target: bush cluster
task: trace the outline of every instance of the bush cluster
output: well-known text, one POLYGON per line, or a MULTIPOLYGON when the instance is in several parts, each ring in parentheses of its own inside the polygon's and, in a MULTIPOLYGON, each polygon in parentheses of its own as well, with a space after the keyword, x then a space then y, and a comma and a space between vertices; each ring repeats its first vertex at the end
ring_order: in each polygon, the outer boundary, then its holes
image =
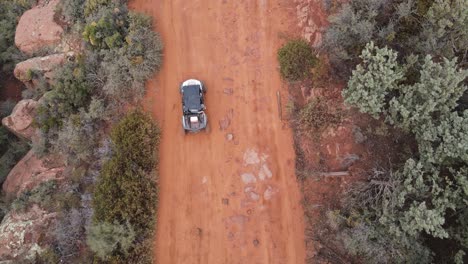
POLYGON ((312 67, 317 63, 317 59, 310 45, 304 40, 300 39, 294 40, 288 42, 278 50, 278 59, 280 66, 280 72, 283 77, 284 78, 289 81, 295 81, 302 80, 310 76, 312 67))
POLYGON ((157 148, 159 140, 159 130, 149 116, 139 111, 133 111, 128 114, 112 129, 111 138, 113 145, 113 154, 110 160, 104 164, 100 178, 95 187, 93 199, 94 217, 93 225, 88 236, 88 244, 102 260, 119 259, 123 261, 130 261, 136 256, 132 256, 132 251, 139 247, 142 242, 151 237, 155 222, 155 214, 157 199, 156 176, 154 172, 157 148))
POLYGON ((0 39, 0 65, 2 65, 1 71, 12 71, 16 63, 20 61, 24 57, 14 44, 14 41, 16 26, 22 13, 32 6, 33 2, 28 0, 23 1, 19 0, 12 0, 10 1, 0 1, 0 36, 2 36, 0 39))
POLYGON ((338 218, 345 219, 336 225, 340 231, 338 237, 351 254, 358 256, 367 263, 425 263, 446 261, 458 263, 466 262, 468 229, 466 224, 468 188, 468 111, 464 102, 467 92, 466 82, 468 75, 466 68, 468 40, 468 6, 466 1, 450 1, 446 0, 426 1, 397 0, 393 1, 353 0, 342 5, 341 9, 331 17, 331 24, 324 39, 324 47, 329 53, 332 62, 342 77, 349 78, 347 87, 342 94, 346 103, 411 135, 418 151, 402 163, 394 164, 383 173, 368 173, 368 180, 357 185, 349 191, 346 206, 338 218))
POLYGON ((152 31, 152 22, 150 17, 128 11, 126 1, 90 0, 62 1, 56 12, 61 12, 72 32, 66 32, 82 36, 86 44, 83 51, 56 71, 50 83, 41 82, 41 87, 32 93, 24 93, 27 97, 38 99, 42 96, 35 120, 41 136, 32 144, 36 155, 57 154, 66 158, 67 168, 64 173, 71 175, 65 183, 60 182, 50 195, 41 189, 25 193, 14 203, 17 210, 26 208, 32 203, 38 203, 46 209, 61 211, 51 247, 37 258, 40 263, 59 258, 61 262, 130 263, 151 263, 151 253, 148 249, 151 242, 157 193, 153 170, 155 163, 153 152, 157 145, 159 132, 149 117, 138 111, 125 115, 126 111, 139 104, 145 93, 145 83, 162 64, 162 43, 158 34, 152 31), (118 122, 111 135, 112 146, 108 147, 109 128, 118 122), (93 191, 92 203, 89 197, 93 191), (65 188, 70 195, 64 193, 65 188), (53 197, 51 202, 48 196, 53 197))

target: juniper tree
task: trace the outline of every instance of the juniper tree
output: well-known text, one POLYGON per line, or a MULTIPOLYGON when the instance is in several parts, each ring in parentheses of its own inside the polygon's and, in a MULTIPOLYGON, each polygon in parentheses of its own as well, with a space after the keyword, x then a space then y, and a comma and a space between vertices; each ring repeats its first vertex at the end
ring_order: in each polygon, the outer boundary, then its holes
POLYGON ((376 225, 383 225, 389 234, 398 237, 409 237, 417 240, 424 234, 431 237, 456 241, 455 251, 448 253, 454 259, 459 257, 467 248, 463 238, 467 234, 462 226, 463 220, 453 220, 453 215, 463 214, 467 210, 468 186, 468 111, 457 109, 459 99, 468 88, 463 84, 468 75, 468 70, 459 69, 455 59, 444 59, 436 63, 431 56, 426 56, 420 66, 398 63, 397 53, 387 48, 379 48, 370 42, 362 52, 362 63, 356 67, 348 83, 348 87, 343 93, 346 103, 355 106, 362 112, 371 114, 376 118, 382 117, 391 124, 413 134, 419 149, 419 155, 409 159, 402 167, 393 172, 397 185, 392 188, 390 193, 381 199, 381 205, 370 208, 361 208, 374 220, 376 225), (413 81, 408 81, 409 71, 414 67, 419 68, 413 81), (462 236, 450 230, 462 230, 462 236))

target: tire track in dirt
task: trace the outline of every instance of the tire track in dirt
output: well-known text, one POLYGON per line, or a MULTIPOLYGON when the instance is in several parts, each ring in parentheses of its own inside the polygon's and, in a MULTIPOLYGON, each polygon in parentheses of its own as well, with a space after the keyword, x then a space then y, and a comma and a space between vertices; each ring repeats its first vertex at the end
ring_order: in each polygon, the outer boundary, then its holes
POLYGON ((149 82, 146 106, 160 121, 163 131, 160 153, 160 203, 155 247, 158 263, 303 263, 305 256, 303 211, 300 204, 300 195, 294 174, 294 155, 291 132, 278 117, 275 92, 282 86, 277 70, 276 51, 281 42, 277 34, 286 30, 293 24, 295 10, 284 0, 233 1, 223 0, 132 0, 130 6, 134 9, 152 15, 157 22, 156 28, 161 33, 165 43, 164 65, 157 78, 149 82), (181 116, 180 95, 178 89, 180 82, 191 77, 202 79, 208 89, 206 101, 210 132, 184 136, 180 122, 181 116))

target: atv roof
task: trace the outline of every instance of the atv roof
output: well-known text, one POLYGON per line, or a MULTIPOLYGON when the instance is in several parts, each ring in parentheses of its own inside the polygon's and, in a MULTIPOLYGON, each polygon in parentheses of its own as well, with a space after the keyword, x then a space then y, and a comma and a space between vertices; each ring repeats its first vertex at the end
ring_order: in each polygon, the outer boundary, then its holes
POLYGON ((191 85, 189 86, 184 86, 183 88, 183 92, 184 110, 191 111, 189 110, 194 110, 198 111, 202 110, 201 103, 201 90, 199 85, 191 85))

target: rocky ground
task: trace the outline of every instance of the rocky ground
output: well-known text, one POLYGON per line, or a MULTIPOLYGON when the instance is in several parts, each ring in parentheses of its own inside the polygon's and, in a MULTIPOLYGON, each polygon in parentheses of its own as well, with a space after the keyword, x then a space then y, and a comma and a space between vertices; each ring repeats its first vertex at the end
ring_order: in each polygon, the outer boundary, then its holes
MULTIPOLYGON (((30 10, 25 12, 19 21, 15 37, 15 44, 21 51, 29 55, 40 54, 46 54, 42 57, 34 57, 18 64, 14 71, 15 77, 26 84, 27 89, 35 89, 38 82, 39 77, 49 80, 53 75, 54 69, 61 64, 70 56, 70 48, 62 42, 63 29, 54 19, 55 11, 59 0, 41 1, 30 10)), ((20 212, 10 211, 3 219, 0 224, 0 260, 8 262, 31 257, 37 252, 41 252, 41 248, 47 241, 47 236, 57 214, 35 205, 25 211, 20 212)), ((64 167, 63 162, 55 157, 47 157, 38 158, 31 150, 11 171, 3 184, 3 195, 12 200, 23 192, 32 190, 43 182, 53 179, 61 180, 64 167)), ((31 99, 25 99, 18 102, 11 115, 2 119, 2 124, 13 133, 24 140, 35 141, 36 128, 32 125, 38 104, 38 101, 31 99)))

